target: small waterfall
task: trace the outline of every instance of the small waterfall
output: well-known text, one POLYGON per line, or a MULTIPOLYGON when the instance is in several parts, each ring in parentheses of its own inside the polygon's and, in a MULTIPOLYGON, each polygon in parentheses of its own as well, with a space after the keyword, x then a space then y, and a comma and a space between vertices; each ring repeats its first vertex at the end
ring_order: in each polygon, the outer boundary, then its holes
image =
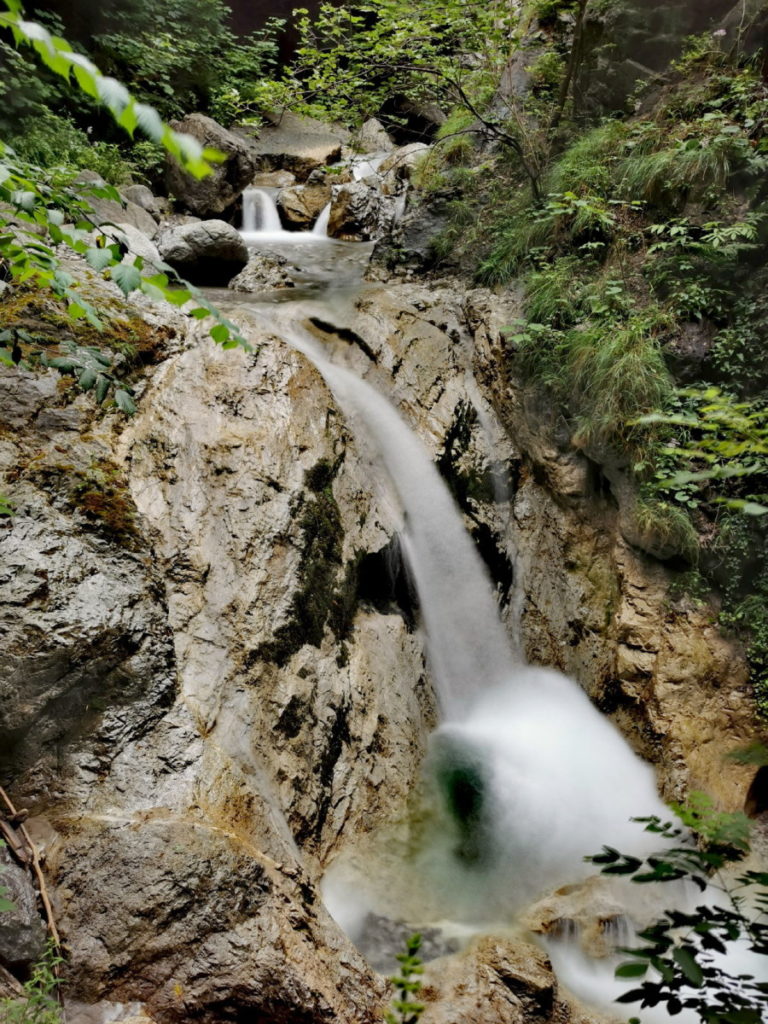
POLYGON ((328 236, 328 227, 330 219, 331 209, 331 205, 330 201, 323 209, 319 215, 312 231, 312 235, 320 236, 324 238, 328 236))
POLYGON ((250 188, 243 193, 242 200, 242 234, 270 233, 283 231, 278 210, 275 201, 276 189, 250 188))

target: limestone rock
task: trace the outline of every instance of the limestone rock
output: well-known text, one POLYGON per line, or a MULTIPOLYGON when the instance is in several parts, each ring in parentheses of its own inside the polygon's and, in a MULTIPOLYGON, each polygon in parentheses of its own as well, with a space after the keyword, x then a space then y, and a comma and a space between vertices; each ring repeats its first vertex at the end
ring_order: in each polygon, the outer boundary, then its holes
POLYGON ((369 118, 362 126, 354 136, 355 145, 360 153, 387 153, 395 149, 396 145, 380 121, 375 118, 369 118))
POLYGON ((330 184, 320 184, 312 185, 308 184, 282 189, 277 198, 277 205, 286 226, 301 230, 308 230, 315 222, 320 213, 331 200, 332 190, 330 184))
POLYGON ((252 187, 259 188, 288 188, 296 184, 296 176, 290 172, 285 170, 278 170, 270 172, 260 172, 254 175, 251 183, 252 187))
POLYGON ((224 128, 211 118, 196 112, 171 125, 177 130, 189 134, 205 147, 213 148, 225 154, 226 158, 222 163, 213 165, 213 172, 204 178, 198 180, 184 172, 175 160, 169 157, 166 164, 166 183, 171 195, 175 196, 193 213, 202 217, 211 217, 223 212, 233 205, 251 181, 258 166, 252 146, 242 137, 224 128))
POLYGON ((384 196, 379 189, 363 181, 334 186, 328 230, 328 234, 332 237, 348 241, 366 241, 378 238, 390 230, 401 212, 403 203, 397 198, 384 196))
POLYGON ((170 209, 170 205, 167 199, 155 196, 147 186, 136 184, 122 186, 120 190, 122 196, 127 200, 139 206, 148 212, 158 223, 163 216, 167 215, 170 209))
POLYGON ((389 155, 380 165, 379 172, 386 180, 398 180, 409 179, 414 169, 431 147, 425 143, 415 142, 399 148, 389 155))
POLYGON ((183 276, 195 284, 226 285, 229 280, 245 267, 248 261, 248 249, 238 231, 226 222, 218 220, 208 220, 174 228, 164 233, 158 240, 158 249, 161 256, 183 276))
POLYGON ((136 257, 140 257, 144 262, 144 266, 147 272, 151 272, 153 266, 157 267, 162 261, 156 245, 143 233, 128 223, 118 223, 113 227, 105 225, 104 234, 108 237, 120 242, 127 250, 122 262, 131 263, 135 262, 136 257))
MULTIPOLYGON (((154 239, 158 232, 158 224, 156 219, 146 208, 132 201, 127 196, 119 202, 89 195, 86 187, 83 197, 91 208, 93 214, 92 219, 95 224, 122 224, 126 223, 144 234, 150 239, 154 239)), ((96 172, 84 171, 78 175, 77 181, 87 185, 91 184, 97 186, 105 184, 96 172)))
POLYGON ((319 167, 334 163, 340 159, 342 145, 348 142, 350 135, 346 129, 285 111, 275 116, 270 125, 260 128, 257 133, 245 126, 236 129, 247 140, 257 159, 257 170, 264 172, 282 170, 290 172, 301 182, 306 180, 311 171, 319 167))
POLYGON ((278 254, 258 251, 251 253, 247 266, 235 277, 230 281, 228 287, 236 292, 256 292, 268 289, 294 288, 294 282, 290 274, 288 261, 286 257, 278 254))
POLYGON ((519 1024, 556 1020, 559 1015, 556 999, 556 983, 549 960, 538 948, 527 944, 487 937, 476 942, 463 956, 435 962, 426 966, 421 997, 427 1007, 421 1019, 425 1024, 496 1024, 501 1021, 519 1024))
POLYGON ((15 861, 6 847, 0 846, 0 887, 7 890, 5 897, 14 904, 14 909, 0 912, 0 961, 7 965, 26 965, 34 963, 40 959, 45 948, 47 931, 39 912, 37 894, 32 884, 30 874, 15 861))

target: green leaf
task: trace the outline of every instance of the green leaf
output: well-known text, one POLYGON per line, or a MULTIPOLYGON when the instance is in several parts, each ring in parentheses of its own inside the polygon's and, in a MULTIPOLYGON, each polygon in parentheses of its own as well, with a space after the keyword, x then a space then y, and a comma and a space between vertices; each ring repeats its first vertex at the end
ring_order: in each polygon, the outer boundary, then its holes
POLYGON ((618 978, 635 978, 644 976, 647 972, 648 968, 648 964, 644 962, 627 962, 617 967, 614 974, 618 978))
POLYGON ((108 395, 110 384, 109 379, 105 376, 100 374, 97 379, 95 387, 95 398, 98 404, 102 404, 108 395))
POLYGON ((113 263, 114 257, 110 248, 105 248, 89 247, 85 254, 85 259, 92 268, 100 272, 105 269, 113 263))
POLYGON ((192 292, 187 289, 170 289, 165 294, 166 300, 173 305, 178 307, 182 306, 192 298, 192 292))
MULTIPOLYGON (((15 904, 4 897, 0 895, 0 912, 11 912, 16 910, 17 908, 15 904)), ((9 514, 4 512, 0 506, 0 515, 9 514)))
POLYGON ((673 951, 673 957, 681 969, 688 982, 693 986, 698 988, 702 986, 704 978, 701 968, 697 962, 693 951, 688 947, 676 947, 673 951))
POLYGON ((96 371, 89 367, 86 367, 79 376, 78 380, 80 388, 85 392, 91 390, 97 382, 97 375, 96 371))
POLYGON ((209 332, 212 339, 216 342, 220 344, 228 341, 230 336, 230 330, 223 324, 216 324, 209 332))
POLYGON ((115 401, 118 408, 128 416, 134 415, 137 409, 132 397, 126 390, 120 389, 115 390, 115 401))
POLYGON ((121 263, 113 266, 110 272, 110 276, 120 288, 126 296, 141 287, 142 279, 139 271, 134 265, 121 263))

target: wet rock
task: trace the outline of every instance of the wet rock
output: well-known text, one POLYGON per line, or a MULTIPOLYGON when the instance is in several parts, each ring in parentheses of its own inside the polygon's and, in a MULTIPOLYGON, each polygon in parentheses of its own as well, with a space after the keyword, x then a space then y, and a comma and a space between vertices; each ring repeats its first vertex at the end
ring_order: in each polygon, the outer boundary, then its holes
POLYGON ((195 284, 224 286, 248 264, 248 249, 238 231, 226 222, 217 220, 207 220, 174 228, 162 234, 158 241, 158 249, 161 257, 177 270, 181 275, 195 284))
POLYGON ((200 113, 187 115, 182 121, 173 123, 174 129, 192 136, 205 147, 213 148, 225 154, 226 158, 222 163, 214 164, 212 173, 199 180, 186 173, 173 158, 168 158, 166 165, 166 183, 170 194, 176 197, 193 213, 202 217, 212 217, 223 212, 232 206, 250 183, 258 167, 253 148, 246 139, 224 128, 211 118, 200 113))
POLYGON ((403 204, 397 198, 384 196, 379 189, 363 181, 359 181, 334 187, 328 230, 329 236, 348 241, 366 241, 374 239, 390 231, 396 221, 403 204))
MULTIPOLYGON (((398 221, 395 230, 377 241, 371 261, 373 267, 385 267, 391 271, 415 271, 426 270, 435 264, 434 243, 449 221, 448 207, 454 194, 451 190, 422 197, 406 207, 403 217, 398 221)), ((450 257, 444 257, 440 266, 447 269, 450 265, 450 257)))
POLYGON ((323 183, 296 186, 282 189, 277 198, 277 205, 283 221, 287 227, 302 230, 310 229, 321 212, 330 201, 332 193, 331 185, 323 183))
POLYGON ((298 181, 305 182, 311 171, 322 166, 334 163, 340 159, 342 146, 349 141, 350 135, 348 131, 338 126, 287 112, 274 116, 272 123, 255 131, 247 126, 241 126, 236 129, 247 140, 257 159, 257 170, 264 172, 283 170, 294 174, 298 181))
POLYGON ((557 1020, 566 1008, 557 1002, 555 978, 548 958, 536 946, 487 936, 473 944, 462 956, 436 961, 425 967, 421 997, 427 1008, 421 1018, 424 1024, 495 1024, 502 1021, 518 1024, 527 1024, 532 1021, 545 1022, 557 1020))
POLYGON ((228 287, 236 292, 256 292, 268 289, 290 288, 294 286, 294 282, 291 276, 288 259, 284 256, 272 253, 262 252, 252 252, 247 266, 235 277, 230 281, 228 287))
POLYGON ((6 888, 5 898, 14 903, 14 909, 0 911, 0 962, 11 967, 34 963, 40 959, 45 949, 46 937, 46 928, 40 915, 37 893, 32 883, 30 873, 15 861, 7 848, 0 845, 0 889, 6 888))

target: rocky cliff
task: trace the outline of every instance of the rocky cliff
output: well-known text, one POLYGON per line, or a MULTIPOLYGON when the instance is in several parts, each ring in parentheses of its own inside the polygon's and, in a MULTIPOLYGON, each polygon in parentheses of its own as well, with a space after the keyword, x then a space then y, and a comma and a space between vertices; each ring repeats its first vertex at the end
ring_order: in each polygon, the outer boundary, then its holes
MULTIPOLYGON (((396 539, 401 512, 372 469, 315 369, 281 340, 280 331, 244 307, 231 309, 254 345, 254 352, 224 352, 179 317, 162 326, 176 333, 140 385, 139 413, 131 420, 95 412, 87 399, 57 388, 55 375, 2 371, 1 468, 16 514, 2 523, 2 782, 32 815, 27 827, 43 855, 57 921, 66 941, 70 1024, 128 1018, 142 1012, 161 1024, 185 1021, 362 1022, 379 1020, 386 986, 328 916, 317 891, 321 874, 339 852, 401 813, 415 784, 435 710, 412 597, 400 567, 396 539)), ((722 754, 751 737, 753 715, 742 654, 715 629, 710 608, 670 597, 670 571, 626 538, 615 493, 597 465, 558 444, 557 425, 506 375, 502 327, 515 312, 490 292, 392 283, 365 288, 354 302, 325 316, 305 310, 318 337, 393 399, 440 465, 495 580, 506 623, 529 659, 571 672, 658 770, 667 797, 705 788, 728 810, 742 807, 751 771, 722 761, 722 754)), ((475 1018, 475 1003, 522 1020, 563 1021, 582 1012, 562 1003, 545 957, 491 942, 432 967, 430 1023, 475 1018)))

